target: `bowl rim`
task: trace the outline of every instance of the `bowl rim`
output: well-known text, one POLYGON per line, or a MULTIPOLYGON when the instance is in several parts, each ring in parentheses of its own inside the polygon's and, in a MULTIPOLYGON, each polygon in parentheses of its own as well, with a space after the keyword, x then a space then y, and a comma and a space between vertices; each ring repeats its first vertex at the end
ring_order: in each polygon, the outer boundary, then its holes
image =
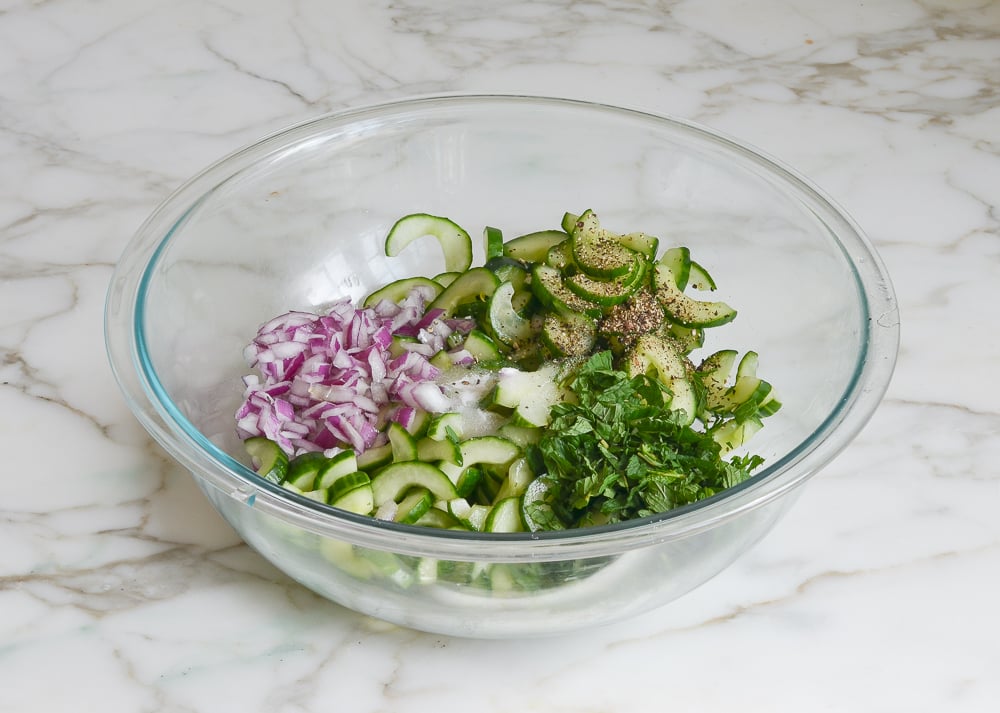
POLYGON ((607 555, 697 534, 767 504, 802 484, 843 450, 871 418, 889 386, 898 353, 899 323, 895 294, 883 262, 868 237, 842 208, 804 176, 749 144, 689 120, 643 110, 583 100, 528 94, 449 93, 416 96, 329 112, 282 128, 213 162, 173 191, 144 221, 125 248, 110 281, 105 310, 105 343, 113 373, 132 413, 161 446, 203 482, 253 508, 314 533, 368 547, 414 555, 495 561, 546 560, 607 555), (477 533, 403 525, 334 509, 264 480, 201 434, 171 401, 144 352, 144 337, 140 305, 148 288, 150 271, 181 224, 223 179, 276 151, 285 150, 317 133, 385 114, 427 111, 445 105, 498 103, 559 107, 580 111, 613 114, 672 128, 749 161, 805 201, 830 230, 854 276, 859 295, 862 339, 852 378, 838 404, 806 439, 743 483, 697 503, 628 522, 571 530, 519 533, 477 533))

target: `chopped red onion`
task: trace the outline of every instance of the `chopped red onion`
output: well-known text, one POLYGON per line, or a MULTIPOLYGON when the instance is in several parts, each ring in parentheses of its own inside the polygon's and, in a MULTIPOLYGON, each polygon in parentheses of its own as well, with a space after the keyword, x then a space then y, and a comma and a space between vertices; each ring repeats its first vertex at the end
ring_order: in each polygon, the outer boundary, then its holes
POLYGON ((432 412, 447 411, 450 403, 433 380, 441 373, 428 359, 443 348, 450 333, 466 326, 459 320, 442 320, 440 310, 423 311, 434 295, 430 289, 416 288, 399 305, 384 300, 372 308, 357 308, 347 298, 333 302, 322 316, 293 310, 264 324, 244 353, 248 364, 260 373, 244 376, 245 396, 236 416, 239 437, 263 436, 272 439, 291 456, 304 452, 351 448, 359 453, 388 441, 382 430, 389 418, 408 428, 419 409, 432 412), (401 354, 393 358, 389 350, 395 335, 420 337, 401 354))

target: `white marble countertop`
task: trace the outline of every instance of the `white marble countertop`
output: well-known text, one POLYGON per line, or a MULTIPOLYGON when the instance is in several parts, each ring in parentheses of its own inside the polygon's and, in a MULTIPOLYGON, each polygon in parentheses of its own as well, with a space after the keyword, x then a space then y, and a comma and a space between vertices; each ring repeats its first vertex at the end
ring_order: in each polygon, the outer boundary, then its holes
POLYGON ((59 712, 551 711, 952 712, 1000 710, 1000 340, 996 335, 1000 242, 1000 4, 987 0, 760 0, 433 2, 73 0, 0 1, 0 507, 0 712, 59 712), (121 400, 104 357, 101 310, 113 264, 140 221, 176 186, 207 163, 271 130, 330 110, 410 95, 453 91, 520 92, 596 100, 677 115, 744 139, 810 176, 861 222, 887 262, 900 301, 902 344, 896 376, 882 407, 852 446, 810 484, 790 514, 751 553, 717 578, 669 607, 617 626, 531 642, 483 642, 420 634, 375 622, 324 601, 287 579, 238 541, 185 474, 141 430, 121 400))

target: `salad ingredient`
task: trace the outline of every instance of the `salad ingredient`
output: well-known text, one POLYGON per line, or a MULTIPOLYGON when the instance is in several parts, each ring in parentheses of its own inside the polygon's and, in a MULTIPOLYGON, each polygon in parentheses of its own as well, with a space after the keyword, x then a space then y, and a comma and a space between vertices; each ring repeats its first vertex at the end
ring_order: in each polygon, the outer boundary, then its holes
POLYGON ((262 374, 245 378, 245 400, 237 414, 237 428, 260 475, 302 495, 352 512, 419 526, 503 532, 594 526, 643 517, 707 498, 746 479, 764 461, 755 455, 731 455, 781 407, 770 384, 757 376, 758 354, 719 349, 696 364, 691 354, 704 345, 706 329, 734 320, 737 312, 724 302, 695 299, 686 290, 714 291, 716 283, 685 247, 671 247, 657 260, 658 238, 642 233, 617 234, 604 228, 593 211, 563 215, 562 230, 536 231, 504 243, 500 228, 486 227, 483 234, 485 265, 472 268, 470 235, 449 219, 419 213, 402 218, 388 231, 386 253, 394 256, 419 237, 435 235, 444 251, 446 271, 434 277, 405 277, 374 291, 356 308, 342 299, 324 315, 291 312, 264 325, 246 352, 248 363, 262 374))
POLYGON ((450 219, 426 214, 411 214, 399 219, 390 229, 385 244, 385 254, 390 257, 395 257, 414 241, 429 234, 437 239, 444 254, 446 272, 462 272, 468 269, 472 263, 471 241, 468 233, 450 219))
POLYGON ((390 421, 412 418, 413 410, 441 405, 441 395, 433 380, 441 370, 430 363, 429 356, 439 352, 454 329, 469 326, 457 321, 449 325, 440 312, 427 310, 426 303, 432 294, 417 284, 398 305, 384 300, 375 307, 357 309, 347 298, 333 303, 323 316, 293 311, 265 323, 244 353, 249 365, 261 373, 243 378, 246 389, 243 403, 237 413, 237 433, 243 438, 263 437, 275 442, 288 455, 301 451, 321 451, 347 443, 360 454, 387 441, 383 430, 390 421), (415 337, 413 343, 404 345, 399 353, 393 353, 393 338, 398 335, 415 337))
POLYGON ((728 463, 720 458, 721 446, 711 433, 700 433, 689 426, 685 412, 670 409, 671 393, 666 384, 641 372, 631 375, 613 368, 610 352, 600 352, 589 359, 568 383, 577 403, 563 401, 552 406, 550 423, 539 443, 526 450, 546 494, 524 505, 531 521, 544 530, 612 523, 662 512, 703 499, 747 479, 752 469, 764 462, 757 456, 736 457, 728 463))

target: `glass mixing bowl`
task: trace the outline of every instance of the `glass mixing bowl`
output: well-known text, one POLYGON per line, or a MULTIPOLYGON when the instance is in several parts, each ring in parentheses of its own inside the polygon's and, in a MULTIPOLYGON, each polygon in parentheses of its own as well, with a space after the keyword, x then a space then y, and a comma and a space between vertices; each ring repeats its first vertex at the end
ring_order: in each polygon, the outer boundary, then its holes
POLYGON ((793 172, 739 143, 684 121, 593 103, 524 96, 455 96, 424 98, 341 112, 288 128, 218 162, 175 191, 144 224, 124 252, 109 288, 105 336, 114 373, 135 416, 164 449, 191 472, 213 505, 251 547, 303 585, 351 609, 416 629, 461 636, 506 637, 548 634, 628 618, 672 601, 722 571, 773 527, 803 484, 849 443, 874 411, 889 382, 899 342, 895 299, 882 263, 857 226, 814 187, 793 172), (448 216, 474 233, 484 225, 498 225, 510 236, 557 225, 565 211, 578 213, 593 207, 607 226, 659 235, 662 248, 683 243, 716 278, 722 298, 739 309, 737 321, 709 333, 706 351, 726 347, 759 352, 761 372, 780 392, 783 407, 749 445, 767 461, 750 481, 695 505, 623 524, 571 531, 509 534, 482 534, 399 525, 339 511, 269 483, 255 474, 235 432, 234 415, 242 396, 243 348, 267 319, 289 310, 317 310, 345 294, 357 300, 388 280, 443 271, 440 249, 409 249, 396 259, 383 256, 384 235, 398 217, 415 211, 448 216))

